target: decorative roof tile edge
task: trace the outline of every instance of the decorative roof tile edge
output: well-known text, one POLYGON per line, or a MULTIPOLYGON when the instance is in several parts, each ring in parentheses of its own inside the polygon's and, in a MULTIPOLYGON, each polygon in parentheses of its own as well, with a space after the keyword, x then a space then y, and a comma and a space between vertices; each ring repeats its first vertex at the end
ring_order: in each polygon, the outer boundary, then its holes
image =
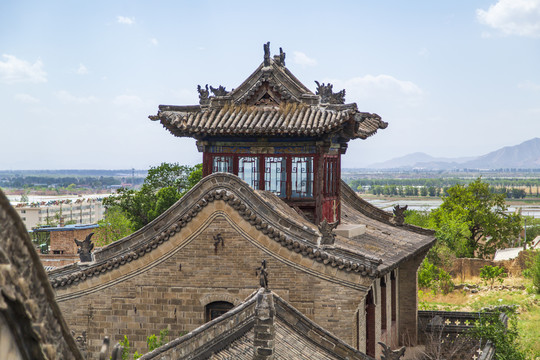
POLYGON ((368 266, 359 262, 355 262, 330 254, 319 247, 301 240, 294 239, 272 226, 254 211, 250 210, 245 203, 231 192, 228 192, 224 189, 214 189, 205 195, 173 223, 146 242, 139 245, 134 249, 102 262, 91 264, 81 270, 55 277, 56 273, 51 273, 50 282, 54 289, 76 284, 94 276, 98 276, 138 259, 149 253, 178 233, 205 207, 211 202, 218 200, 223 201, 236 210, 241 217, 262 233, 290 250, 321 263, 344 271, 357 273, 372 278, 376 277, 381 273, 377 268, 379 263, 360 254, 358 256, 369 262, 368 266))
POLYGON ((24 224, 1 190, 0 191, 0 313, 5 316, 14 316, 14 325, 18 331, 24 332, 24 339, 20 345, 25 345, 23 358, 39 356, 47 359, 56 357, 71 358, 82 360, 83 357, 68 327, 56 302, 54 293, 38 255, 34 249, 24 224))

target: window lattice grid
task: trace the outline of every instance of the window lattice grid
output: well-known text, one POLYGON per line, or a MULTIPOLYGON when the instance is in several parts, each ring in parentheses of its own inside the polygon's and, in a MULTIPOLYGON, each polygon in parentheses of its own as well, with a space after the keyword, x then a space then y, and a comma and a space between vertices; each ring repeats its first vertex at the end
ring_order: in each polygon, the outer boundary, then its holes
POLYGON ((238 176, 252 187, 253 189, 258 190, 260 182, 259 183, 260 178, 259 171, 259 159, 256 157, 239 157, 238 162, 238 176))
POLYGON ((212 168, 212 173, 221 172, 233 173, 233 160, 232 156, 215 156, 213 157, 212 168))
POLYGON ((313 157, 293 157, 291 165, 291 197, 295 198, 300 197, 313 197, 313 181, 314 177, 313 168, 313 157))
POLYGON ((264 172, 265 190, 273 192, 280 197, 286 197, 286 183, 287 179, 286 164, 286 157, 265 157, 265 168, 264 172))

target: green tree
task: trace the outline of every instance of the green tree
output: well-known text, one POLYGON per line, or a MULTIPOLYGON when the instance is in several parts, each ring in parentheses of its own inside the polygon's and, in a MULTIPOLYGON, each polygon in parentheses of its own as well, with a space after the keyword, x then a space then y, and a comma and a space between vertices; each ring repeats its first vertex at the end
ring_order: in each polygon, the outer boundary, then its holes
POLYGON ((458 222, 467 226, 468 232, 463 232, 460 225, 457 230, 459 237, 446 240, 454 246, 462 248, 465 256, 470 257, 483 257, 494 253, 496 249, 505 247, 518 237, 521 229, 521 214, 506 214, 507 207, 503 194, 496 194, 490 191, 489 184, 482 182, 479 178, 473 182, 465 186, 458 184, 447 189, 448 196, 444 198, 441 206, 433 212, 433 219, 436 229, 448 227, 448 220, 453 221, 457 227, 458 222), (465 239, 465 244, 460 243, 465 239))
POLYGON ((127 216, 121 208, 117 206, 111 206, 106 211, 104 219, 97 222, 99 226, 94 233, 94 239, 97 246, 103 246, 127 236, 133 232, 133 225, 127 216))
POLYGON ((490 289, 492 289, 495 282, 495 281, 499 281, 502 285, 502 283, 504 279, 507 275, 504 270, 504 268, 496 266, 485 265, 485 266, 481 268, 480 273, 480 277, 485 283, 490 285, 490 289))
POLYGON ((167 163, 163 163, 159 166, 150 168, 147 176, 140 190, 127 189, 123 188, 118 190, 118 195, 109 197, 104 200, 104 204, 108 208, 116 206, 120 208, 131 222, 133 226, 133 230, 137 230, 152 221, 171 206, 177 201, 202 178, 202 163, 193 167, 181 165, 177 163, 171 164, 167 163))

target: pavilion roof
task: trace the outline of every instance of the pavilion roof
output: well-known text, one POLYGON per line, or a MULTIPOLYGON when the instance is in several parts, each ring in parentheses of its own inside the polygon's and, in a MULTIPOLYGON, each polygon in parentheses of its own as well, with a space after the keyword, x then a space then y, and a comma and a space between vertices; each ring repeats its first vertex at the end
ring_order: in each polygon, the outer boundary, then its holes
POLYGON ((358 111, 356 103, 345 104, 345 90, 335 93, 331 84, 319 84, 315 94, 300 82, 285 66, 285 54, 280 50, 280 55, 270 59, 266 43, 264 62, 237 88, 229 92, 222 86, 215 88, 211 87, 212 97, 207 87, 198 86, 200 105, 182 106, 160 105, 157 115, 148 116, 151 120, 158 121, 175 136, 202 139, 209 136, 261 136, 320 137, 327 134, 338 135, 346 141, 357 138, 365 139, 388 126, 377 114, 358 111))

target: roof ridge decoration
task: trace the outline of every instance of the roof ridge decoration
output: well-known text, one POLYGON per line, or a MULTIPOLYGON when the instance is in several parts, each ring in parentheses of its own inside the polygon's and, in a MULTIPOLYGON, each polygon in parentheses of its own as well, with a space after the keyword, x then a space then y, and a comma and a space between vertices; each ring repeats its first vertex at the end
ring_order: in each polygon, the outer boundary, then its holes
POLYGON ((264 43, 264 56, 263 61, 252 74, 237 87, 229 92, 221 85, 217 88, 198 85, 199 105, 183 106, 160 105, 158 114, 148 116, 152 120, 159 120, 174 136, 201 139, 210 136, 255 136, 259 135, 272 136, 303 136, 317 137, 329 134, 337 134, 346 141, 357 138, 365 139, 376 133, 378 129, 385 129, 388 125, 379 115, 360 111, 355 103, 345 104, 345 89, 335 93, 332 84, 315 82, 318 86, 315 94, 295 77, 285 66, 285 53, 281 47, 279 55, 270 56, 270 42, 264 43), (300 111, 285 119, 281 117, 280 107, 291 103, 308 106, 306 119, 320 119, 316 122, 308 122, 293 126, 289 123, 303 115, 300 111), (228 107, 237 106, 249 106, 250 108, 244 113, 221 111, 228 107), (254 115, 260 110, 265 112, 268 126, 262 127, 258 123, 259 117, 254 115))
MULTIPOLYGON (((335 254, 321 246, 297 239, 294 239, 268 223, 266 219, 248 208, 247 204, 232 192, 222 188, 211 190, 189 208, 185 209, 184 213, 149 239, 131 248, 104 259, 69 272, 50 273, 50 282, 54 289, 76 284, 90 278, 99 276, 131 262, 151 252, 179 232, 210 203, 217 200, 223 201, 236 210, 241 217, 269 238, 290 250, 328 266, 344 271, 357 273, 362 276, 374 278, 380 274, 378 267, 381 263, 381 259, 376 259, 360 254, 354 254, 360 262, 353 261, 335 254)), ((160 221, 160 217, 149 224, 153 226, 160 221)), ((206 179, 223 175, 209 175, 206 179)))

